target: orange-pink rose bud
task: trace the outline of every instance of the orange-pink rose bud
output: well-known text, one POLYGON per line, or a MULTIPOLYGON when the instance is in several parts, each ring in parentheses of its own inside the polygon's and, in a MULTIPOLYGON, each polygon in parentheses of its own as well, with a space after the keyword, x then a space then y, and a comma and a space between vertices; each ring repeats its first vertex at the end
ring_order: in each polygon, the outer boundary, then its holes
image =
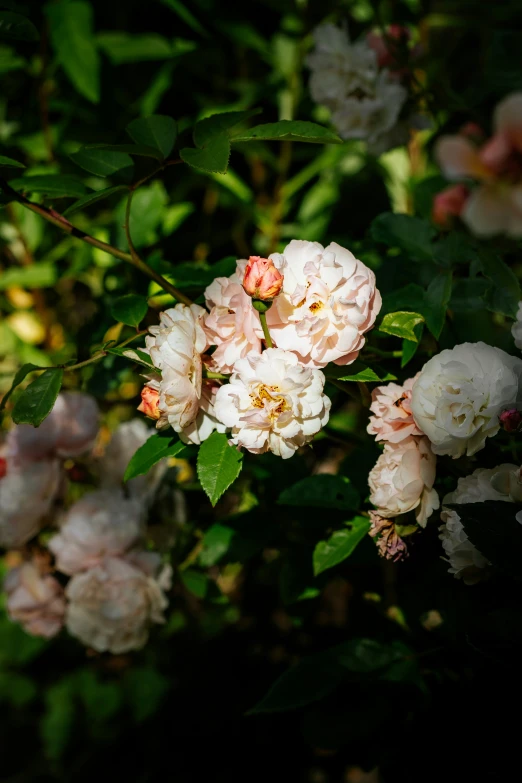
POLYGON ((139 411, 143 413, 150 418, 156 420, 160 419, 159 402, 159 392, 146 385, 143 388, 141 392, 141 402, 137 409, 139 411))
POLYGON ((250 256, 245 271, 243 281, 243 287, 246 293, 253 298, 265 301, 269 301, 273 299, 280 293, 283 282, 283 276, 276 268, 272 260, 254 256, 250 256))

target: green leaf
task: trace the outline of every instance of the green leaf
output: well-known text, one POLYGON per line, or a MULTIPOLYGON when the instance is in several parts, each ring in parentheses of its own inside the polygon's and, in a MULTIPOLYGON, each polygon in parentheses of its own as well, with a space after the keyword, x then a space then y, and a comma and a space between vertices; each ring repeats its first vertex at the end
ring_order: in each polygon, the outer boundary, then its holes
POLYGON ((346 366, 341 366, 331 365, 326 368, 325 373, 327 378, 334 378, 337 380, 353 382, 387 382, 397 380, 396 376, 379 367, 370 368, 358 359, 351 364, 346 366))
POLYGON ((380 670, 385 672, 388 667, 404 656, 392 645, 384 645, 370 639, 354 639, 322 652, 306 657, 290 668, 274 683, 266 695, 248 714, 270 713, 290 710, 303 707, 325 697, 354 674, 364 677, 380 670))
POLYGON ((0 275, 0 290, 4 290, 11 287, 20 287, 33 289, 51 287, 55 284, 57 277, 57 272, 54 265, 46 263, 40 263, 22 267, 10 267, 0 275))
POLYGON ((217 564, 222 557, 228 552, 233 537, 235 533, 233 528, 215 522, 206 532, 202 541, 202 549, 199 558, 199 562, 202 567, 207 568, 217 564))
POLYGON ((156 149, 160 152, 163 158, 167 158, 172 151, 177 137, 177 125, 175 120, 169 116, 159 115, 152 115, 152 116, 135 119, 126 128, 128 135, 138 144, 143 145, 147 145, 156 149))
POLYGON ((290 141, 314 143, 337 144, 343 143, 339 137, 328 129, 311 122, 301 121, 282 120, 275 123, 263 124, 242 132, 232 138, 233 143, 241 142, 267 140, 290 141))
MULTIPOLYGON (((140 248, 157 242, 159 236, 158 231, 165 213, 165 207, 168 201, 168 196, 162 183, 156 179, 150 186, 141 187, 134 193, 130 213, 130 231, 135 248, 140 248)), ((125 222, 127 202, 125 197, 117 207, 115 213, 115 218, 118 224, 117 244, 124 244, 126 240, 123 226, 125 222)))
POLYGON ((185 6, 180 0, 161 0, 162 3, 173 11, 189 26, 196 32, 204 36, 208 36, 207 32, 200 23, 194 16, 185 6))
POLYGON ((243 455, 233 446, 229 445, 227 436, 223 433, 213 432, 211 436, 202 444, 198 452, 197 467, 198 477, 205 492, 209 498, 214 507, 222 494, 228 489, 238 476, 241 470, 243 455))
POLYGON ((316 546, 313 555, 314 576, 317 576, 324 571, 342 562, 349 557, 368 532, 370 528, 370 521, 365 517, 358 516, 351 521, 349 529, 345 529, 334 532, 328 540, 319 542, 316 546))
POLYGON ((448 504, 448 508, 453 509, 459 516, 467 535, 476 548, 494 565, 505 571, 517 580, 522 576, 520 568, 520 551, 522 551, 522 525, 516 520, 516 515, 521 507, 508 502, 487 500, 477 503, 455 504, 448 504))
POLYGON ((225 132, 212 137, 202 149, 184 148, 180 150, 180 156, 183 161, 192 167, 207 173, 226 173, 230 156, 231 148, 229 137, 225 132))
POLYGON ((47 369, 26 387, 19 396, 13 408, 12 419, 17 424, 29 424, 38 427, 51 412, 61 388, 63 377, 63 369, 47 369))
POLYGON ((86 208, 97 202, 107 198, 116 193, 129 189, 124 185, 118 185, 91 193, 80 199, 65 210, 62 214, 66 217, 70 216, 85 208, 86 208))
POLYGON ((124 672, 123 683, 125 690, 126 700, 128 701, 131 715, 134 721, 139 724, 156 714, 171 686, 171 682, 153 666, 141 667, 133 666, 124 672))
POLYGON ((470 264, 477 256, 477 251, 471 238, 467 235, 455 232, 452 232, 445 237, 439 240, 433 247, 433 256, 435 261, 443 266, 450 268, 459 264, 470 264))
POLYGON ((407 312, 394 312, 384 316, 383 320, 379 326, 379 331, 392 335, 417 343, 418 339, 413 328, 424 321, 423 316, 417 313, 407 312))
POLYGON ((24 380, 28 374, 36 370, 46 369, 30 363, 26 363, 17 372, 14 377, 11 386, 0 401, 0 413, 4 410, 7 402, 13 392, 24 380))
POLYGON ((452 272, 443 272, 433 278, 429 285, 425 294, 423 311, 428 328, 436 339, 439 338, 445 323, 446 313, 452 290, 452 272))
POLYGON ((133 156, 153 158, 158 161, 164 160, 160 151, 153 146, 138 144, 113 144, 99 143, 97 144, 86 145, 82 150, 104 150, 110 152, 124 153, 133 156))
POLYGON ((401 249, 411 260, 422 261, 431 261, 433 256, 432 242, 437 233, 427 220, 403 214, 383 213, 372 222, 371 233, 373 239, 388 246, 401 249))
POLYGON ((59 681, 47 689, 45 693, 45 711, 40 721, 39 727, 43 746, 46 757, 52 760, 57 760, 62 756, 70 740, 73 730, 76 711, 74 701, 74 694, 72 684, 72 678, 69 676, 59 681))
POLYGON ((0 38, 10 40, 33 41, 39 40, 39 34, 37 29, 31 21, 24 16, 18 13, 7 11, 0 11, 0 38))
POLYGON ((25 165, 20 162, 15 160, 8 157, 2 156, 0 154, 0 167, 6 167, 25 168, 25 165))
POLYGON ((161 373, 153 364, 150 359, 150 356, 137 348, 121 348, 118 346, 106 348, 107 353, 127 358, 128 359, 143 366, 157 374, 161 373))
POLYGON ((399 311, 403 311, 420 312, 424 304, 425 290, 419 285, 414 283, 410 283, 405 286, 385 294, 383 297, 383 303, 381 311, 382 316, 388 313, 399 311))
POLYGON ((492 284, 491 288, 487 291, 485 296, 486 306, 491 311, 505 315, 512 318, 516 318, 518 306, 521 297, 520 284, 514 272, 501 258, 494 253, 486 249, 480 249, 479 254, 479 262, 482 273, 492 284))
POLYGON ((73 0, 73 2, 48 3, 45 8, 49 22, 51 39, 58 61, 63 68, 72 84, 81 95, 93 103, 98 103, 100 99, 100 61, 93 33, 92 7, 90 3, 82 0, 73 0))
POLYGON ((193 136, 195 144, 201 148, 203 147, 214 137, 228 131, 240 123, 252 116, 260 113, 261 109, 255 109, 243 111, 227 112, 213 115, 196 123, 193 136))
POLYGON ((402 345, 401 369, 406 366, 416 353, 423 335, 424 327, 424 323, 418 323, 412 328, 417 340, 416 342, 409 340, 403 339, 402 345))
POLYGON ((17 191, 24 193, 38 193, 50 197, 61 198, 69 197, 80 198, 84 196, 88 193, 89 189, 77 178, 69 175, 40 175, 21 177, 9 181, 9 185, 17 191))
POLYGON ((204 599, 206 596, 208 588, 208 577, 204 574, 193 569, 189 569, 180 572, 180 577, 183 584, 193 595, 200 599, 204 599))
POLYGON ((174 39, 172 42, 161 36, 154 33, 148 33, 136 35, 118 31, 99 32, 97 38, 98 44, 113 64, 118 65, 140 62, 170 59, 192 51, 197 48, 195 42, 184 39, 174 39))
POLYGON ((169 431, 155 433, 137 450, 131 459, 125 471, 124 480, 126 482, 138 476, 146 473, 158 462, 162 459, 179 455, 186 446, 169 431))
POLYGON ((360 496, 347 477, 324 474, 320 474, 305 478, 284 490, 278 498, 278 504, 301 507, 311 507, 327 509, 356 510, 360 504, 360 496))
POLYGON ((114 174, 123 170, 132 170, 134 165, 132 159, 126 152, 103 149, 104 148, 94 147, 84 147, 75 153, 70 155, 71 160, 83 169, 97 176, 106 177, 114 174))
POLYGON ((137 327, 141 322, 145 316, 148 310, 148 304, 146 299, 141 296, 133 294, 128 294, 121 297, 114 302, 111 307, 111 314, 114 319, 129 326, 137 327))

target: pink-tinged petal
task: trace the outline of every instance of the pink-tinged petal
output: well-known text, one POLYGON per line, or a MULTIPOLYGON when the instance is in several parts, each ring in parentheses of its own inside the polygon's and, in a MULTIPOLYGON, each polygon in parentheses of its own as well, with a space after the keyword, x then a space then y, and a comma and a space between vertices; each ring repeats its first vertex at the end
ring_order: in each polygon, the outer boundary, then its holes
POLYGON ((500 173, 504 168, 512 152, 512 146, 508 134, 504 133, 498 133, 491 138, 480 150, 479 155, 481 161, 490 171, 500 173))
POLYGON ((433 203, 432 218, 433 222, 442 228, 446 228, 450 227, 452 218, 460 216, 462 212, 469 195, 469 190, 463 184, 457 184, 447 188, 435 196, 433 203))
POLYGON ((497 187, 484 185, 472 192, 463 209, 462 218, 476 236, 492 236, 499 233, 505 233, 509 227, 510 214, 509 196, 497 187))
POLYGON ((518 151, 522 151, 522 92, 518 92, 510 95, 498 104, 495 110, 494 117, 494 126, 497 133, 502 133, 507 135, 512 145, 516 147, 518 151))
POLYGON ((469 177, 477 179, 487 179, 491 177, 491 173, 482 162, 474 145, 467 139, 460 136, 443 136, 438 141, 435 148, 435 155, 445 175, 451 179, 456 179, 465 177, 469 177))

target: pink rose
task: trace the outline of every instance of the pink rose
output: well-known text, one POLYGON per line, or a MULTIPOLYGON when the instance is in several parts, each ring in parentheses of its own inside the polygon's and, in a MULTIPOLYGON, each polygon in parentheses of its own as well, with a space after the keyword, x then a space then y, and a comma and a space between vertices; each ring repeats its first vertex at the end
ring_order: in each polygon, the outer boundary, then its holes
POLYGON ((433 488, 436 472, 436 458, 431 449, 429 440, 425 437, 409 437, 398 443, 386 443, 384 450, 369 475, 370 501, 377 509, 377 514, 387 519, 415 510, 416 522, 424 527, 428 518, 435 509, 439 507, 439 501, 437 493, 433 488))
POLYGON ((37 561, 25 561, 21 566, 14 568, 7 573, 4 584, 7 595, 7 610, 10 618, 21 625, 28 634, 50 638, 54 636, 62 629, 66 607, 63 589, 56 579, 44 570, 37 561))
POLYGON ((368 433, 376 436, 376 441, 386 441, 392 443, 398 443, 411 435, 419 436, 423 435, 422 431, 418 428, 413 418, 411 407, 412 389, 417 376, 405 381, 403 386, 393 383, 374 388, 372 392, 372 401, 370 409, 374 415, 370 417, 370 421, 367 428, 368 433))
POLYGON ((270 301, 278 295, 281 290, 283 282, 283 276, 275 266, 272 260, 254 256, 251 256, 246 266, 243 281, 243 287, 247 294, 253 298, 266 301, 270 301))

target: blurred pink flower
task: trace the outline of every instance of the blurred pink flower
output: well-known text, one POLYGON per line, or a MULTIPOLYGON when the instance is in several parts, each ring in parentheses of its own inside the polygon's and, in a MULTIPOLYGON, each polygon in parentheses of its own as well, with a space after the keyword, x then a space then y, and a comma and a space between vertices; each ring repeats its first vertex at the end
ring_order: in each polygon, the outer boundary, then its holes
POLYGON ((48 573, 43 573, 36 561, 27 561, 18 567, 14 568, 7 573, 4 584, 7 595, 7 610, 10 618, 21 625, 28 634, 49 638, 54 636, 62 629, 66 607, 63 589, 56 579, 48 573))
POLYGON ((434 196, 432 215, 433 222, 441 228, 446 229, 451 227, 452 219, 461 216, 470 193, 467 187, 461 184, 456 184, 445 189, 434 196))

